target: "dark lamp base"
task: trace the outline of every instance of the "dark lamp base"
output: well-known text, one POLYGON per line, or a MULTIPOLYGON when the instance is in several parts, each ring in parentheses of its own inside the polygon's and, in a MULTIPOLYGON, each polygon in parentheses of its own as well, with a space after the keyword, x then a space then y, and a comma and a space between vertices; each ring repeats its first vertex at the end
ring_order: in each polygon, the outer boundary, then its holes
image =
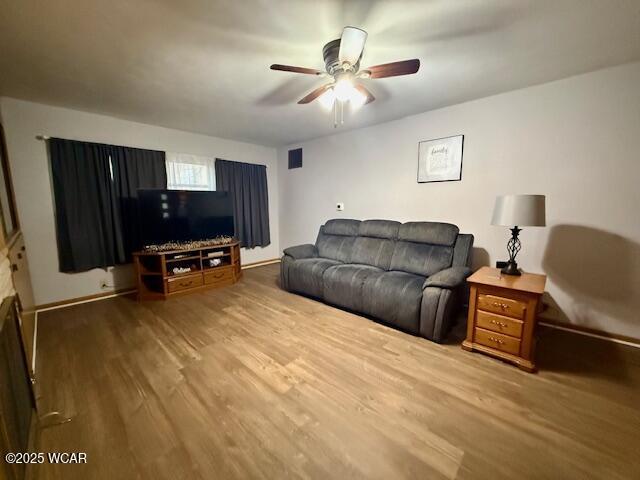
POLYGON ((507 275, 518 276, 522 275, 518 268, 517 263, 514 261, 509 261, 505 267, 501 269, 501 273, 507 275))

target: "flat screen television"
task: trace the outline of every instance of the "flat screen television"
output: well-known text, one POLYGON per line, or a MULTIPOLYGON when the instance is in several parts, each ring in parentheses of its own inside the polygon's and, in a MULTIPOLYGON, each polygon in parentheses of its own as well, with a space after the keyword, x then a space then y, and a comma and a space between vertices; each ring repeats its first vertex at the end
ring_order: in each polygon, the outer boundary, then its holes
POLYGON ((211 239, 220 236, 234 236, 233 202, 229 192, 207 191, 161 190, 139 189, 138 194, 138 206, 141 246, 155 245, 170 242, 182 242, 211 239))

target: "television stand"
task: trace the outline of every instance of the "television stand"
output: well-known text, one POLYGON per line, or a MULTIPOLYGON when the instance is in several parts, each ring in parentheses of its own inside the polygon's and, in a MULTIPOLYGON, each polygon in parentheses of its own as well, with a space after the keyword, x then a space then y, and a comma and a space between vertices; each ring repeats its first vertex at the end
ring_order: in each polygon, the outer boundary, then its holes
POLYGON ((240 265, 240 248, 238 242, 192 249, 186 249, 158 252, 137 252, 133 254, 137 280, 137 301, 164 299, 207 289, 220 287, 236 283, 242 276, 240 265))

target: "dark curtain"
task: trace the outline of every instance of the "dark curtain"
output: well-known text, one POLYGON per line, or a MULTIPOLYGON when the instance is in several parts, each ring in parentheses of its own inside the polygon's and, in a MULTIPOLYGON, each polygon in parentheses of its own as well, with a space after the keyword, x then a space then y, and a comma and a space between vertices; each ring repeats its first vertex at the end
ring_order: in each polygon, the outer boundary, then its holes
POLYGON ((124 253, 121 238, 118 234, 119 224, 118 206, 111 186, 108 147, 104 145, 57 139, 51 139, 49 143, 56 210, 58 248, 60 271, 65 272, 81 271, 97 267, 106 267, 115 264, 124 253))
POLYGON ((131 262, 131 253, 142 248, 140 237, 139 226, 139 215, 137 203, 137 189, 167 189, 167 180, 165 160, 165 152, 123 147, 112 147, 113 185, 119 202, 125 258, 125 262, 131 262))
POLYGON ((135 200, 137 188, 166 188, 166 173, 163 152, 151 151, 53 138, 49 143, 55 202, 58 252, 61 272, 76 272, 130 262, 132 250, 139 247, 135 200))
POLYGON ((252 248, 259 246, 266 246, 270 244, 268 201, 266 166, 216 159, 215 165, 216 183, 216 190, 230 192, 234 202, 234 218, 235 234, 242 247, 252 248))

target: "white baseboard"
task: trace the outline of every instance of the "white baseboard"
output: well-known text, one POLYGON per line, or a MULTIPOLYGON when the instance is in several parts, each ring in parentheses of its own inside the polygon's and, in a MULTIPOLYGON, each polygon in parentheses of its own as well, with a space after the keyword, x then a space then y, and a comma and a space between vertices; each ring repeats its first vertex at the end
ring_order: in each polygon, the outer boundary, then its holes
POLYGON ((241 266, 242 270, 260 267, 273 264, 280 263, 281 260, 279 258, 257 262, 248 264, 241 266))
POLYGON ((571 328, 571 326, 562 326, 555 324, 547 323, 542 321, 537 324, 547 327, 581 335, 599 339, 632 347, 636 348, 640 348, 640 343, 635 342, 599 334, 586 331, 574 328, 571 328))
POLYGON ((75 301, 70 301, 69 303, 65 303, 48 307, 41 308, 37 308, 35 312, 44 312, 58 309, 65 308, 76 305, 94 302, 107 299, 129 294, 137 292, 137 289, 133 289, 127 290, 97 297, 93 298, 89 298, 75 301))
POLYGON ((38 321, 38 311, 34 311, 34 329, 33 336, 32 351, 31 367, 33 378, 36 374, 36 371, 37 345, 38 321))

